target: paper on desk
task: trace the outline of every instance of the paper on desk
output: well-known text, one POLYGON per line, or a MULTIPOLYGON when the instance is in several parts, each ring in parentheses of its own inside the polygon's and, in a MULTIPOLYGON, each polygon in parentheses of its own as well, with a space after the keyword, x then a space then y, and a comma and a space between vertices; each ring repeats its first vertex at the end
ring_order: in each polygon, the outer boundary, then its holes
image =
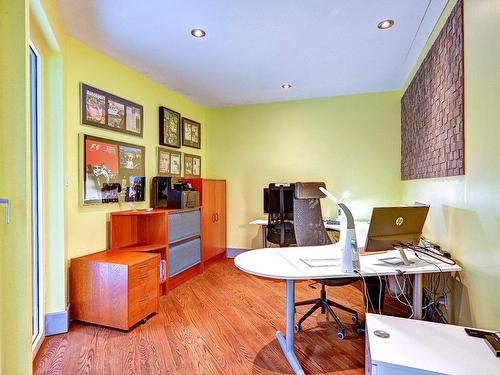
POLYGON ((313 259, 309 259, 299 258, 299 259, 310 267, 326 267, 339 266, 341 261, 341 259, 337 258, 324 258, 316 259, 318 258, 313 259))
POLYGON ((341 272, 340 268, 342 252, 340 244, 337 243, 329 245, 309 247, 299 247, 281 248, 276 250, 278 254, 280 254, 284 260, 304 276, 314 276, 320 278, 326 278, 333 275, 335 277, 340 277, 341 272))

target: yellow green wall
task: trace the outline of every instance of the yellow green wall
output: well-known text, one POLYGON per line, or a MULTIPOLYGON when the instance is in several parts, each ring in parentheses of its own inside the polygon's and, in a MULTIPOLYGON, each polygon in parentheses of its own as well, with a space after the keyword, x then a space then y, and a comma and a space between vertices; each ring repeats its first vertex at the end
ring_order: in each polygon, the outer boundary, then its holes
POLYGON ((10 225, 5 223, 5 207, 0 207, 0 374, 25 374, 31 370, 31 308, 30 257, 31 236, 29 231, 30 225, 30 204, 29 129, 28 52, 29 19, 27 2, 20 0, 1 0, 0 5, 0 180, 0 197, 10 199, 12 204, 10 225))
MULTIPOLYGON (((500 329, 500 235, 500 34, 500 2, 496 0, 466 0, 464 5, 465 81, 465 161, 466 175, 457 177, 402 182, 402 201, 411 202, 415 200, 429 203, 431 207, 425 230, 425 236, 443 244, 462 265, 461 282, 456 287, 454 295, 453 321, 459 324, 476 326, 493 329, 500 329)), ((419 61, 423 58, 435 39, 456 1, 451 1, 431 37, 419 61)))
MULTIPOLYGON (((399 204, 400 192, 399 168, 400 122, 399 91, 385 93, 358 95, 226 108, 209 110, 207 118, 207 173, 210 177, 227 179, 228 248, 254 248, 262 246, 259 228, 248 224, 252 219, 263 217, 263 188, 272 182, 325 181, 328 189, 339 196, 347 190, 352 194, 348 201, 355 217, 368 220, 374 205, 399 204)), ((335 206, 324 200, 323 209, 325 215, 335 216, 335 206)))

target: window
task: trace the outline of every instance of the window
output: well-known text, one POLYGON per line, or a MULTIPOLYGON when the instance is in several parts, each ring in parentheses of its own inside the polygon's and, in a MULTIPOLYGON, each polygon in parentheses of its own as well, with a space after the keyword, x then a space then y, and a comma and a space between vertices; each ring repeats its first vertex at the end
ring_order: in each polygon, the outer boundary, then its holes
POLYGON ((31 194, 32 240, 32 341, 33 355, 35 355, 39 348, 44 337, 44 312, 43 283, 44 279, 43 270, 43 228, 42 191, 43 187, 42 174, 42 155, 41 114, 41 67, 40 56, 32 44, 30 47, 30 89, 31 127, 30 131, 31 135, 31 186, 32 190, 31 194))

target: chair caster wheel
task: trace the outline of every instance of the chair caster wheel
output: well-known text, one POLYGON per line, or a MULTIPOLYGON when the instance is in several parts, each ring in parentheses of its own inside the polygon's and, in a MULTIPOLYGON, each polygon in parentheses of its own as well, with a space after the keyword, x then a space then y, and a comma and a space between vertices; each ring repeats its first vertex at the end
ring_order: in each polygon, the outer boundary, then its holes
POLYGON ((353 315, 351 319, 352 319, 353 323, 358 324, 359 322, 358 316, 354 315, 353 315))
POLYGON ((295 332, 301 332, 301 326, 300 324, 296 324, 295 327, 295 332))
POLYGON ((346 337, 345 336, 344 332, 338 332, 337 337, 341 340, 342 340, 346 337))

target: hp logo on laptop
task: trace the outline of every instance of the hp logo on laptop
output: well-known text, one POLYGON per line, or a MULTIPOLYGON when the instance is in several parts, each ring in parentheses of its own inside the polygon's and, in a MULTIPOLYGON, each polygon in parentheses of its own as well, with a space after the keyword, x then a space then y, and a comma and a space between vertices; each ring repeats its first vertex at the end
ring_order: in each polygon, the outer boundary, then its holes
POLYGON ((395 223, 397 226, 401 226, 402 225, 404 221, 403 216, 402 218, 401 216, 397 218, 395 222, 395 223))

